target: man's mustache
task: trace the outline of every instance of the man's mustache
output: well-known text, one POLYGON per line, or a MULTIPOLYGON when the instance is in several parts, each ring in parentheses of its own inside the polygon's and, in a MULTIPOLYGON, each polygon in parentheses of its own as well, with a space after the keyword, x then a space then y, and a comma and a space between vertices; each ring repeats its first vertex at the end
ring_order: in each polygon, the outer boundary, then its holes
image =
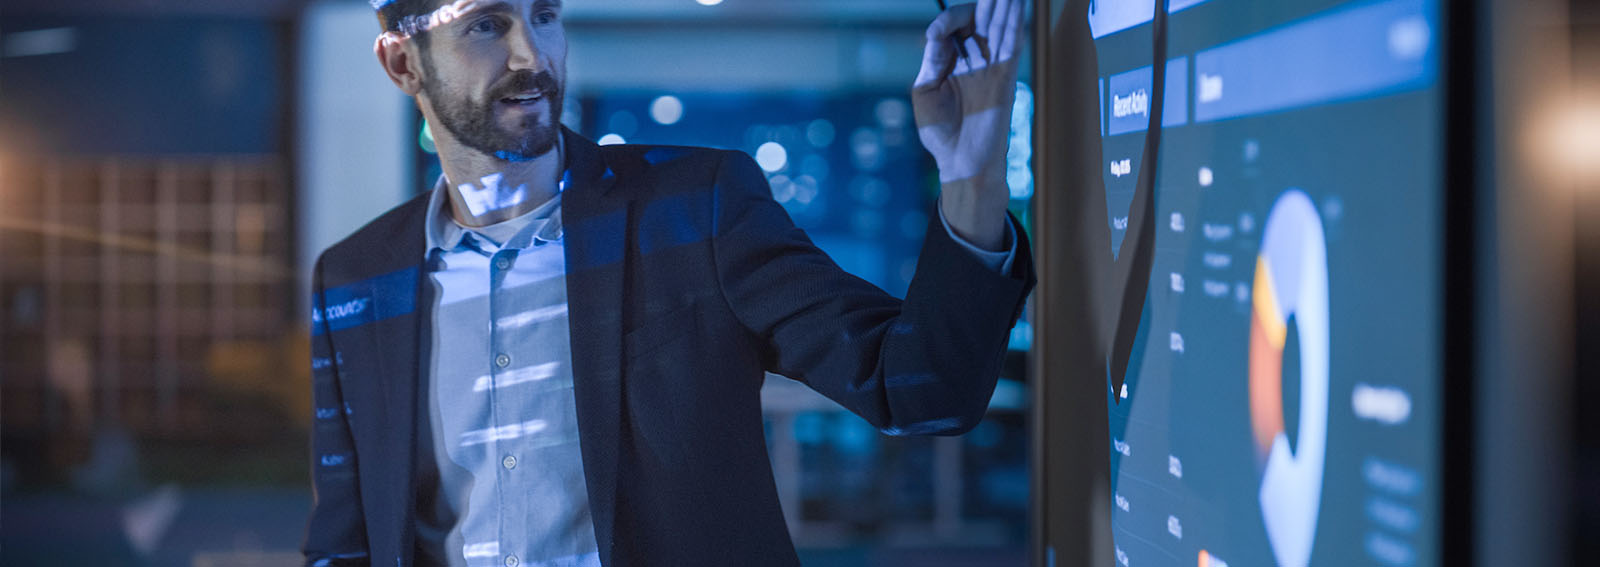
POLYGON ((507 76, 492 90, 491 99, 496 100, 532 91, 548 97, 559 92, 559 85, 555 78, 547 70, 536 73, 526 70, 522 70, 507 76))

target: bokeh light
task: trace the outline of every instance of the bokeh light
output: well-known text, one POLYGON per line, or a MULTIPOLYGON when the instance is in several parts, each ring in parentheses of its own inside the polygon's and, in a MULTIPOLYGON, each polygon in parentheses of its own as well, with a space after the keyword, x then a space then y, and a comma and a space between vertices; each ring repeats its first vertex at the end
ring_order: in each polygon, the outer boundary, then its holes
POLYGON ((782 144, 775 142, 765 142, 757 150, 755 159, 762 169, 768 172, 777 172, 783 170, 788 164, 788 153, 782 144))
POLYGON ((650 113, 653 120, 662 125, 674 125, 682 119, 684 110, 682 101, 677 97, 670 95, 665 95, 655 99, 650 106, 650 113))

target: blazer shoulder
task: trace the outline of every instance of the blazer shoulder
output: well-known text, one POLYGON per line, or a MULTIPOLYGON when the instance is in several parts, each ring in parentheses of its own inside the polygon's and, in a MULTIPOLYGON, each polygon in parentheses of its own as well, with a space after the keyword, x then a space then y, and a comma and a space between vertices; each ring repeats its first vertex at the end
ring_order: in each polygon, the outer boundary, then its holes
POLYGON ((671 145, 629 144, 599 146, 608 163, 614 167, 618 164, 651 167, 669 166, 684 163, 707 162, 717 163, 728 150, 706 147, 671 145))
POLYGON ((407 252, 415 252, 411 261, 399 264, 416 263, 422 253, 421 247, 425 246, 424 221, 430 194, 423 192, 373 219, 349 235, 325 249, 316 263, 324 269, 325 286, 339 286, 339 282, 358 279, 378 273, 400 268, 405 266, 391 266, 398 259, 404 259, 407 252))
POLYGON ((718 168, 730 153, 740 153, 735 150, 688 146, 627 144, 601 146, 607 165, 620 179, 630 179, 647 183, 652 181, 691 182, 709 182, 715 179, 718 168))

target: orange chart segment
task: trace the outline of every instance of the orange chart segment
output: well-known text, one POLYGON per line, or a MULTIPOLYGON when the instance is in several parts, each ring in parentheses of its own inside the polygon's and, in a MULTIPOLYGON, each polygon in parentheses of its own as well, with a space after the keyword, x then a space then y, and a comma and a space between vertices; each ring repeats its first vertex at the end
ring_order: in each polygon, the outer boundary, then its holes
POLYGON ((1198 563, 1198 567, 1228 567, 1228 563, 1211 554, 1206 550, 1202 549, 1199 553, 1198 563))
POLYGON ((1263 520, 1278 564, 1285 567, 1306 567, 1316 532, 1327 444, 1329 386, 1329 317, 1326 245, 1321 218, 1312 199, 1303 191, 1292 189, 1282 194, 1273 206, 1265 226, 1254 277, 1249 360, 1249 400, 1253 438, 1261 473, 1259 495, 1263 520), (1297 332, 1299 390, 1297 432, 1293 445, 1287 437, 1283 408, 1283 358, 1291 317, 1297 332))
POLYGON ((1251 317, 1249 367, 1249 405, 1258 465, 1264 464, 1275 438, 1285 432, 1284 415, 1282 404, 1282 359, 1287 330, 1270 274, 1270 266, 1266 258, 1258 256, 1254 280, 1253 312, 1251 317))

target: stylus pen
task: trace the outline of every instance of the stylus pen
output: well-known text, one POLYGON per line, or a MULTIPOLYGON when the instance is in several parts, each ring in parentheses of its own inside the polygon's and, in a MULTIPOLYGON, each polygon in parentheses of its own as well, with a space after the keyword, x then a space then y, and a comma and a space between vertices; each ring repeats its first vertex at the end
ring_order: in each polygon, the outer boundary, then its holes
MULTIPOLYGON (((963 44, 965 37, 958 35, 953 38, 958 54, 963 60, 967 60, 970 66, 970 60, 963 44)), ((939 8, 941 12, 949 10, 945 1, 946 0, 936 0, 939 8)))

